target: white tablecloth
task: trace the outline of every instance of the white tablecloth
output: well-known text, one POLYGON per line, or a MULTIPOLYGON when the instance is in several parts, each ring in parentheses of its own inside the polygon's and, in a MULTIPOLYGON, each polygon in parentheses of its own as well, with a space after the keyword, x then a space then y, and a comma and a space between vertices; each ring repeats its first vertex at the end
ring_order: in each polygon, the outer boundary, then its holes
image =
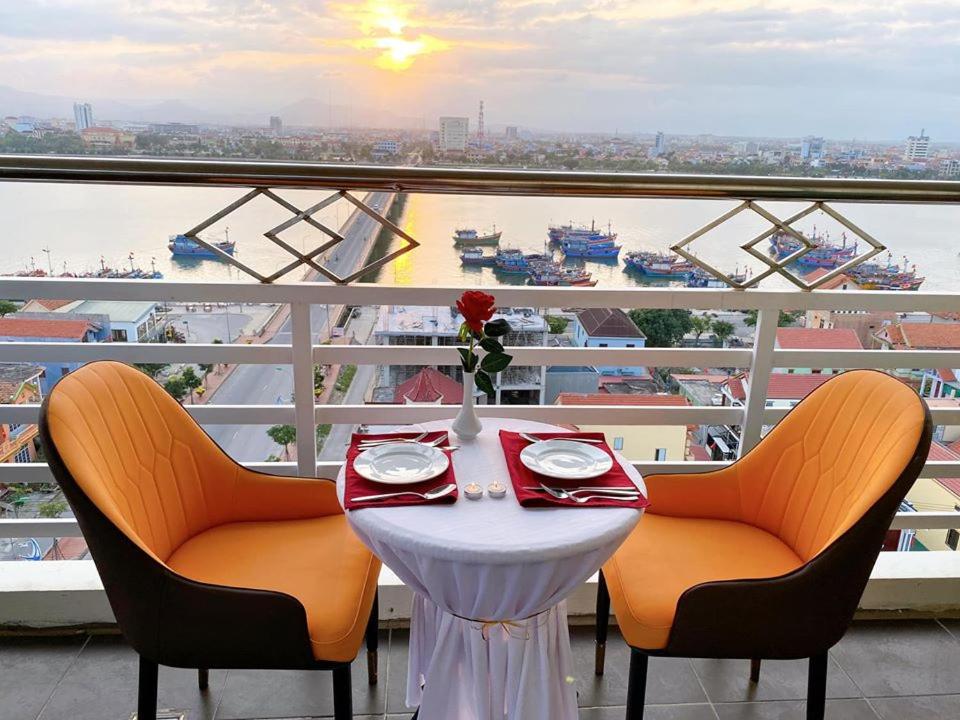
MULTIPOLYGON (((627 508, 522 508, 515 499, 499 440, 498 429, 537 432, 558 429, 527 421, 485 419, 483 433, 451 455, 461 494, 455 505, 367 508, 346 513, 350 524, 366 545, 414 591, 406 700, 409 707, 420 706, 420 720, 575 720, 577 708, 564 598, 605 563, 638 521, 642 512, 627 508), (507 498, 472 501, 461 490, 470 481, 486 486, 495 479, 508 486, 507 498)), ((623 467, 638 486, 645 489, 639 474, 626 462, 623 467)), ((449 421, 422 424, 424 430, 447 429, 449 421)), ((338 478, 338 490, 342 501, 344 472, 338 478)))

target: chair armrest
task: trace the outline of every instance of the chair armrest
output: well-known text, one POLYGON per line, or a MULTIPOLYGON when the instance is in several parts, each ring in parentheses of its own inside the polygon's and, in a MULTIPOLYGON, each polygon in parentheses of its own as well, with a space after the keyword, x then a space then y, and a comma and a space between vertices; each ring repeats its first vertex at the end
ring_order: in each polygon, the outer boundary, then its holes
POLYGON ((231 522, 305 519, 339 514, 343 512, 336 495, 336 484, 328 479, 278 476, 253 471, 240 467, 238 471, 231 512, 231 522))
POLYGON ((732 465, 715 471, 691 474, 661 474, 644 477, 650 503, 649 512, 654 514, 675 517, 703 518, 733 520, 741 520, 740 491, 736 466, 732 465))

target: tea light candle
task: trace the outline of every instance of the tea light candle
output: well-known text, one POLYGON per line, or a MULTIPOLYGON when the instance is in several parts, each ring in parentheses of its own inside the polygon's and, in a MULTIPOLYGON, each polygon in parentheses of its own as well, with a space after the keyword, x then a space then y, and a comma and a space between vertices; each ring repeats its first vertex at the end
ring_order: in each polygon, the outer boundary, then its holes
POLYGON ((503 498, 506 494, 506 486, 502 483, 496 481, 488 485, 487 490, 490 497, 495 498, 503 498))
POLYGON ((478 484, 474 482, 471 482, 464 487, 464 493, 467 498, 473 500, 478 500, 482 498, 483 494, 483 488, 478 484))

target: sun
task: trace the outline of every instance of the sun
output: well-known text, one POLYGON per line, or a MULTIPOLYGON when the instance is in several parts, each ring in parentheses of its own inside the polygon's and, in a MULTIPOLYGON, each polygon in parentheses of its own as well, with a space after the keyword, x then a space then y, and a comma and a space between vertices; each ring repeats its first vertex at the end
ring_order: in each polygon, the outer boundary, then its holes
POLYGON ((428 54, 445 50, 451 46, 448 42, 427 34, 407 35, 406 31, 421 24, 411 16, 411 5, 393 0, 368 0, 364 5, 340 5, 339 10, 356 24, 363 37, 350 41, 351 45, 359 49, 380 51, 373 62, 379 68, 391 71, 402 71, 411 67, 416 59, 428 54))

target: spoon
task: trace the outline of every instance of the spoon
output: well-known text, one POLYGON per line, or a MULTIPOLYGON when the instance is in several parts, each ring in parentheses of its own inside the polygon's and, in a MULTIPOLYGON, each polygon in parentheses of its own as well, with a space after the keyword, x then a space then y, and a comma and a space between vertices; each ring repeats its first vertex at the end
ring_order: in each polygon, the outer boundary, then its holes
POLYGON ((628 495, 626 494, 596 494, 581 497, 566 491, 542 485, 544 491, 555 498, 565 500, 571 500, 579 504, 583 504, 588 502, 593 499, 603 499, 630 502, 637 501, 639 494, 628 495))
POLYGON ((458 487, 455 483, 450 483, 433 489, 424 493, 420 493, 412 491, 407 491, 357 497, 351 498, 351 502, 369 502, 410 495, 418 497, 424 500, 432 500, 440 498, 450 494, 458 487))

